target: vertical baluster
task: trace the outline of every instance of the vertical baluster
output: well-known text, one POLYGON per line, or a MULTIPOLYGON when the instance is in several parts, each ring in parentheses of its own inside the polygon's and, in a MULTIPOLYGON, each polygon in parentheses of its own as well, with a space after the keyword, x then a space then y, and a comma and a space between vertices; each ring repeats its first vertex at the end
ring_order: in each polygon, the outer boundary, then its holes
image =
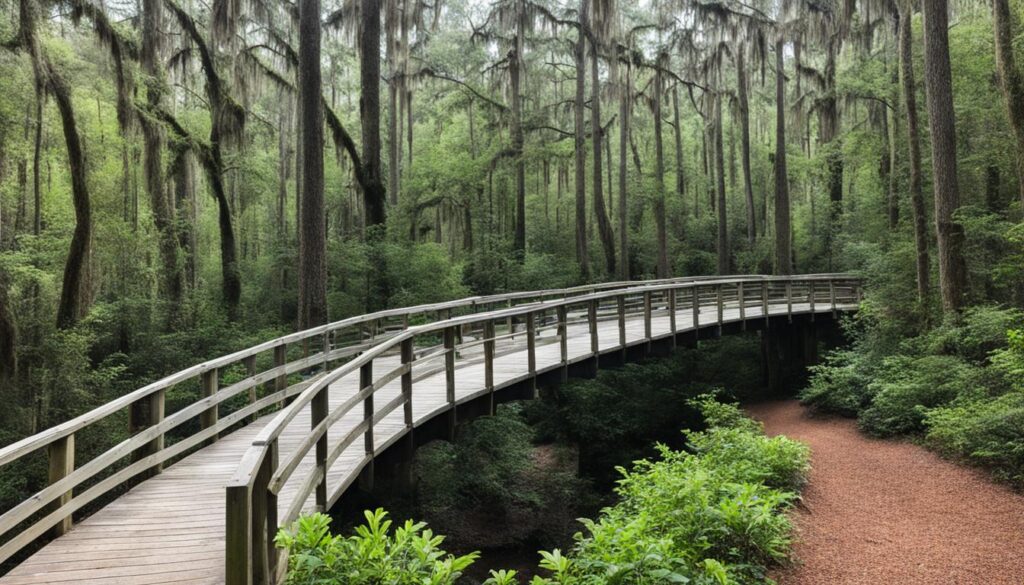
MULTIPOLYGON (((284 343, 274 348, 273 358, 274 358, 274 368, 283 368, 287 360, 287 347, 284 343)), ((282 369, 274 379, 274 392, 282 392, 287 386, 287 375, 282 369)), ((278 406, 283 408, 285 401, 283 397, 278 403, 278 406)))
MULTIPOLYGON (((48 479, 49 485, 56 483, 74 471, 75 465, 75 438, 73 433, 51 442, 47 447, 48 465, 48 479)), ((52 533, 54 537, 61 536, 71 529, 73 517, 69 514, 53 526, 52 533)), ((73 492, 69 490, 56 498, 47 508, 52 511, 59 508, 71 501, 73 492)))
MULTIPOLYGON (((321 436, 317 441, 315 447, 314 466, 322 471, 322 476, 315 489, 315 504, 318 511, 327 512, 327 471, 326 462, 328 447, 327 431, 321 436)), ((313 397, 310 402, 310 428, 313 429, 328 417, 329 409, 329 385, 324 385, 313 397)))
POLYGON ((456 424, 457 425, 455 381, 455 331, 453 327, 446 327, 444 331, 445 368, 446 390, 446 397, 449 408, 449 439, 454 440, 456 424))
POLYGON ((769 306, 769 281, 766 280, 762 282, 761 292, 762 312, 766 328, 770 325, 769 306))
POLYGON ((596 360, 599 353, 599 345, 597 313, 598 304, 596 300, 593 300, 588 303, 588 320, 590 336, 590 345, 591 353, 596 360))
POLYGON ((616 298, 619 335, 619 344, 624 353, 626 349, 626 322, 625 299, 625 295, 620 294, 616 298))
POLYGON ((829 295, 831 310, 834 318, 837 314, 836 298, 835 285, 834 280, 829 279, 829 295))
POLYGON ((360 483, 363 489, 372 492, 374 480, 374 457, 375 451, 373 422, 375 411, 374 405, 373 376, 373 361, 371 360, 360 367, 360 391, 369 390, 363 402, 364 406, 364 421, 366 428, 364 435, 364 451, 367 461, 360 475, 360 483))
POLYGON ((530 312, 525 315, 526 321, 527 350, 528 364, 528 371, 530 375, 536 376, 536 326, 535 322, 537 314, 530 312))
POLYGON ((666 291, 668 303, 668 307, 670 323, 670 330, 673 335, 673 340, 672 345, 675 346, 675 339, 674 337, 677 332, 677 317, 676 313, 677 309, 677 305, 676 288, 666 291))
POLYGON ((737 283, 737 295, 739 307, 739 314, 741 322, 741 326, 742 330, 746 331, 746 322, 745 301, 744 282, 737 283))
POLYGON ((643 294, 643 306, 644 332, 645 340, 649 343, 652 338, 652 303, 651 292, 645 291, 643 294))
POLYGON ((700 308, 698 286, 694 284, 690 287, 691 293, 692 317, 692 324, 695 331, 699 328, 699 316, 700 308))
MULTIPOLYGON (((279 558, 274 540, 278 531, 278 495, 270 492, 265 486, 262 492, 267 495, 261 499, 263 503, 262 517, 257 519, 253 526, 265 527, 264 538, 261 548, 266 559, 267 573, 269 577, 266 585, 273 585, 276 581, 277 566, 279 558)), ((265 467, 263 485, 268 486, 271 478, 277 470, 279 459, 279 443, 277 437, 268 444, 267 458, 264 463, 265 467)))
POLYGON ((494 393, 494 369, 495 347, 495 325, 493 320, 488 319, 484 323, 484 340, 485 386, 489 395, 489 412, 493 415, 496 411, 496 407, 494 393))
POLYGON ((810 319, 812 323, 815 319, 816 305, 816 292, 815 281, 811 280, 809 283, 809 295, 810 315, 810 319))
POLYGON ((785 285, 785 289, 787 305, 787 314, 788 322, 792 323, 793 302, 793 298, 792 281, 787 278, 785 285))
POLYGON ((401 388, 404 398, 404 420, 407 431, 411 434, 414 425, 413 412, 412 390, 413 382, 412 364, 414 361, 414 341, 412 337, 401 341, 401 362, 406 369, 401 376, 401 388))
POLYGON ((568 341, 567 343, 567 310, 565 305, 559 305, 556 310, 558 322, 558 330, 560 350, 561 372, 561 378, 563 382, 567 379, 568 341))
POLYGON ((255 578, 253 544, 256 540, 251 522, 254 515, 253 500, 255 495, 248 484, 226 486, 225 559, 225 585, 252 585, 260 580, 255 578))
MULTIPOLYGON (((165 390, 161 389, 148 396, 137 401, 129 407, 129 433, 133 436, 164 420, 165 412, 165 390)), ((131 461, 136 462, 158 452, 164 448, 164 434, 161 433, 145 445, 132 452, 131 461)), ((163 463, 158 463, 143 473, 139 475, 139 479, 144 479, 162 471, 163 463)))
MULTIPOLYGON (((214 396, 218 390, 219 386, 219 373, 217 368, 213 368, 201 374, 201 398, 209 398, 214 396)), ((204 430, 212 427, 216 425, 218 421, 218 406, 216 404, 200 413, 200 428, 204 430)), ((205 442, 205 444, 211 444, 217 440, 216 434, 205 442)))
MULTIPOLYGON (((247 377, 250 378, 254 377, 257 373, 256 366, 256 355, 251 355, 243 359, 243 364, 245 368, 247 377)), ((248 389, 248 401, 250 405, 255 403, 257 399, 257 391, 255 383, 248 389)), ((258 413, 254 412, 247 418, 249 423, 255 421, 258 413)))

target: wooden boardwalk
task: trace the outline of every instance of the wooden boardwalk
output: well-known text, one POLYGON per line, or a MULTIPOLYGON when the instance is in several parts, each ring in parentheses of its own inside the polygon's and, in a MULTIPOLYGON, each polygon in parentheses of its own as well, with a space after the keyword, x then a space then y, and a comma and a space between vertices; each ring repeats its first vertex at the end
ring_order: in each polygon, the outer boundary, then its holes
MULTIPOLYGON (((226 508, 225 491, 246 452, 282 411, 265 415, 176 462, 136 486, 36 552, 0 579, 0 585, 24 585, 38 583, 70 583, 87 585, 202 584, 225 584, 226 508)), ((416 388, 411 395, 412 419, 416 427, 450 408, 444 350, 418 357, 409 369, 416 388)), ((668 305, 641 313, 596 321, 598 350, 603 353, 620 350, 622 329, 629 347, 673 335, 668 305)), ((454 353, 454 382, 456 403, 466 402, 489 392, 485 384, 485 343, 476 343, 467 335, 454 353)), ((493 378, 495 390, 511 386, 531 375, 525 331, 494 336, 493 378)), ((402 407, 383 414, 385 407, 402 400, 402 379, 393 376, 373 392, 373 403, 382 415, 372 426, 373 453, 380 453, 404 434, 407 426, 402 407)), ((315 509, 315 499, 303 482, 316 468, 314 450, 308 449, 277 494, 278 518, 287 519, 293 502, 302 500, 302 512, 315 509)), ((329 468, 326 484, 335 498, 357 478, 368 457, 363 440, 351 441, 329 468)), ((558 326, 541 324, 534 332, 535 376, 564 366, 558 326)), ((303 446, 313 426, 310 408, 302 408, 279 433, 277 449, 282 465, 303 446)), ((573 320, 571 312, 565 322, 565 351, 568 363, 592 358, 592 337, 586 315, 573 320)), ((702 300, 699 310, 700 327, 715 327, 742 320, 737 302, 705 305, 702 300)), ((329 384, 329 412, 356 397, 363 385, 357 370, 329 384)), ((742 308, 745 320, 764 319, 763 306, 768 306, 770 315, 811 313, 811 302, 788 302, 742 308)), ((364 422, 364 408, 351 408, 327 430, 328 445, 341 440, 364 422)), ((695 330, 693 307, 675 307, 676 334, 695 330)), ((377 356, 372 364, 376 372, 388 372, 402 366, 398 352, 377 356)), ((820 302, 812 310, 817 313, 856 309, 849 299, 836 305, 820 302)))

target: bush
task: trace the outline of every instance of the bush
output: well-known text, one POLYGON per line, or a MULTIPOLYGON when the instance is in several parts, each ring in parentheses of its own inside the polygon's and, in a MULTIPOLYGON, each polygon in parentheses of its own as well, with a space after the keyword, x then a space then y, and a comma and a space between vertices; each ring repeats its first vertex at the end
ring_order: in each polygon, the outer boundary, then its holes
POLYGON ((286 583, 293 585, 303 584, 388 585, 451 585, 462 575, 462 571, 478 557, 477 553, 456 557, 447 553, 439 547, 445 538, 433 534, 423 523, 406 522, 391 533, 391 522, 383 510, 379 509, 373 512, 365 512, 366 524, 358 527, 353 535, 347 538, 330 534, 330 517, 320 513, 300 518, 291 528, 280 530, 275 539, 276 546, 289 550, 289 565, 286 583))
POLYGON ((808 448, 785 438, 768 439, 761 434, 759 425, 745 418, 735 405, 717 405, 704 396, 694 403, 712 419, 726 423, 702 433, 687 433, 697 452, 693 454, 658 445, 660 459, 639 461, 623 476, 616 491, 621 501, 603 511, 599 521, 583 521, 588 534, 577 536, 577 544, 568 557, 557 551, 543 554, 541 567, 551 572, 551 577, 534 579, 536 585, 670 583, 713 585, 766 583, 766 565, 783 561, 788 557, 791 525, 784 511, 797 497, 794 492, 769 486, 766 482, 790 486, 800 485, 808 468, 808 448))
POLYGON ((868 389, 869 377, 864 371, 862 356, 858 352, 847 350, 838 350, 828 355, 822 364, 810 367, 810 375, 808 386, 800 392, 799 398, 801 403, 817 411, 830 412, 855 417, 871 402, 872 396, 868 389))
POLYGON ((872 385, 876 388, 871 405, 861 413, 860 424, 862 429, 875 436, 884 437, 916 433, 924 430, 923 421, 927 409, 944 405, 973 388, 974 380, 979 374, 978 368, 952 356, 926 356, 917 359, 899 356, 887 359, 881 375, 872 385))
POLYGON ((927 432, 926 439, 929 445, 945 455, 963 459, 991 469, 997 477, 1011 482, 1019 487, 1024 486, 1024 392, 1014 391, 996 398, 984 397, 961 400, 948 406, 934 409, 927 413, 924 422, 927 432))

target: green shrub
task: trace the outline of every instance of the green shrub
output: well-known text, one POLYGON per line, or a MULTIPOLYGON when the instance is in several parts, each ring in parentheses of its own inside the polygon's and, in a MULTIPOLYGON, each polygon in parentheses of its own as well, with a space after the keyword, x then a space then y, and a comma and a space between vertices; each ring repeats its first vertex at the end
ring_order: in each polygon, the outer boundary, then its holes
POLYGON ((883 437, 916 433, 924 430, 923 420, 928 409, 944 405, 974 388, 980 369, 952 356, 926 356, 917 359, 898 356, 886 360, 879 379, 871 384, 877 388, 871 405, 861 413, 860 427, 872 435, 883 437))
POLYGON ((767 485, 800 486, 808 468, 808 448, 785 438, 766 439, 757 423, 745 418, 736 406, 715 404, 705 395, 693 402, 713 420, 725 424, 700 433, 688 433, 697 453, 673 450, 664 445, 658 446, 659 460, 636 461, 631 471, 624 471, 616 491, 620 502, 604 510, 598 521, 584 521, 586 533, 577 535, 577 543, 569 556, 557 551, 543 554, 541 566, 552 574, 547 578, 537 578, 534 585, 569 585, 686 583, 703 585, 758 584, 767 583, 766 566, 786 560, 790 545, 791 524, 783 511, 796 499, 796 493, 767 485))
POLYGON ((373 512, 365 511, 366 524, 356 528, 355 533, 348 537, 330 535, 330 517, 318 513, 301 518, 289 528, 280 530, 275 539, 277 546, 288 551, 288 573, 286 583, 290 585, 309 584, 338 585, 451 585, 462 575, 462 571, 479 556, 475 553, 457 557, 446 553, 440 546, 445 538, 433 534, 423 523, 406 522, 391 532, 391 522, 383 510, 379 509, 373 512))
POLYGON ((949 406, 933 409, 926 414, 924 423, 927 430, 926 440, 929 444, 945 455, 964 459, 975 464, 990 468, 996 476, 1024 487, 1024 392, 1014 391, 995 398, 985 396, 957 401, 949 406))
POLYGON ((857 416, 871 401, 872 396, 868 389, 869 377, 864 370, 863 360, 861 354, 848 350, 838 350, 829 354, 823 363, 810 368, 810 376, 808 385, 799 395, 800 401, 805 405, 817 411, 837 413, 846 416, 857 416))

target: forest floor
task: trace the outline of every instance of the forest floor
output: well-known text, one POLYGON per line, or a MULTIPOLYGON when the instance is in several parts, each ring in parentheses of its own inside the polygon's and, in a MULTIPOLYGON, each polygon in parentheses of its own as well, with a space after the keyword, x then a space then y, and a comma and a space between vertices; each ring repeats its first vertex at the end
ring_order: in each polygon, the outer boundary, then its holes
POLYGON ((797 528, 794 565, 775 570, 772 576, 781 585, 955 585, 1019 585, 1024 583, 1024 496, 991 481, 982 472, 956 465, 912 443, 873 439, 859 432, 853 420, 813 416, 795 401, 752 404, 747 412, 764 423, 768 435, 783 434, 811 445, 813 470, 801 504, 792 513, 797 528))

